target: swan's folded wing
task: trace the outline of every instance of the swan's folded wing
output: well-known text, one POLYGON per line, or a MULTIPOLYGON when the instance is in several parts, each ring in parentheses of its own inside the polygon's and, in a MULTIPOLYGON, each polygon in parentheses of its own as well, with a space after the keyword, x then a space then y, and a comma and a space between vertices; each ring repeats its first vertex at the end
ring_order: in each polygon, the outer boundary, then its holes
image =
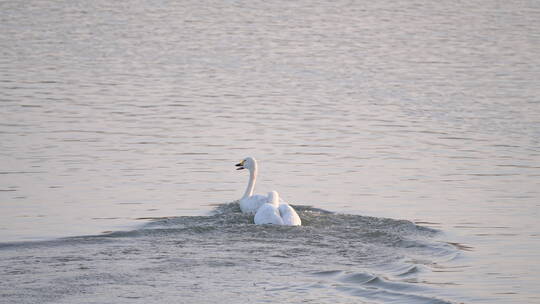
POLYGON ((284 225, 295 226, 300 226, 301 224, 301 220, 298 214, 297 213, 289 204, 285 203, 281 203, 279 206, 279 211, 284 225))
POLYGON ((280 216, 278 209, 274 206, 270 204, 265 203, 260 207, 255 215, 254 220, 255 224, 259 225, 270 224, 279 225, 283 225, 283 222, 280 216))
POLYGON ((240 207, 243 213, 248 213, 255 214, 260 207, 268 201, 268 197, 263 195, 253 195, 249 197, 240 201, 240 207))

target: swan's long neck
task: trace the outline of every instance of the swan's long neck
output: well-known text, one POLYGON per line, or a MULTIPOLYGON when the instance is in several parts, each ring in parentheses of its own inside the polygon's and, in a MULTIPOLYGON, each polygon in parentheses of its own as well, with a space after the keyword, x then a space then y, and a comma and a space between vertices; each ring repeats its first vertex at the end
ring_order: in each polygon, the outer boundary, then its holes
POLYGON ((270 204, 276 207, 279 207, 279 194, 275 191, 271 191, 268 195, 268 200, 270 204))
POLYGON ((250 174, 249 178, 249 182, 247 186, 246 190, 242 198, 243 199, 247 198, 253 195, 254 189, 258 171, 256 163, 253 166, 253 168, 249 170, 250 174))

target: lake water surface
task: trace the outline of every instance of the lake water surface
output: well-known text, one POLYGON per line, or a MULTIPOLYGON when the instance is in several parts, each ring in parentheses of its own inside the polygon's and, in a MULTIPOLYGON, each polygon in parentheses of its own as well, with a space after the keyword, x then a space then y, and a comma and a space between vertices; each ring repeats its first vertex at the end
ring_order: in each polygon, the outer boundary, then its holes
POLYGON ((146 303, 150 302, 221 303, 225 295, 233 302, 400 303, 540 303, 540 41, 540 3, 532 1, 477 1, 438 3, 426 1, 201 1, 0 1, 0 266, 0 303, 146 303), (245 171, 235 171, 234 164, 249 155, 259 159, 258 194, 274 190, 300 210, 303 228, 257 227, 232 203, 242 195, 248 179, 245 171))

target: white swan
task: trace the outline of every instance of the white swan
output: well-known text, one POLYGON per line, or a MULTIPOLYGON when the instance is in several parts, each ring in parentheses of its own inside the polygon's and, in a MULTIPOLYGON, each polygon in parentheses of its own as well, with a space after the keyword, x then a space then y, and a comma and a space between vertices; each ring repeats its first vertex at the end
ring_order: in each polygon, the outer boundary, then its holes
POLYGON ((297 226, 301 226, 301 220, 296 211, 287 203, 280 198, 278 193, 275 191, 270 192, 268 196, 260 195, 253 195, 256 180, 258 171, 257 162, 253 157, 247 157, 235 166, 239 167, 236 170, 249 169, 250 175, 248 185, 244 194, 240 201, 240 208, 243 213, 255 214, 261 206, 267 203, 277 207, 279 212, 279 215, 282 219, 284 225, 297 226))
POLYGON ((275 191, 273 191, 268 194, 268 202, 263 204, 257 211, 254 218, 254 223, 258 225, 270 224, 279 225, 284 225, 284 222, 280 214, 279 208, 279 194, 275 191))
POLYGON ((258 170, 257 163, 255 159, 251 157, 247 157, 235 166, 239 167, 236 170, 248 169, 250 173, 248 185, 243 196, 240 200, 240 208, 243 213, 255 214, 259 208, 268 201, 268 197, 261 195, 253 195, 258 170))

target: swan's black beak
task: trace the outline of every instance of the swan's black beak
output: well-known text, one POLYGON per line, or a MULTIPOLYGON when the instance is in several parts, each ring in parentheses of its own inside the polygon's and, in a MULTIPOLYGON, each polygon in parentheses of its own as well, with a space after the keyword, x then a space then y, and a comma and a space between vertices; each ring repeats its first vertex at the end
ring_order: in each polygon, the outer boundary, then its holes
POLYGON ((243 167, 243 163, 239 163, 234 166, 239 167, 235 170, 241 170, 246 168, 243 167))

